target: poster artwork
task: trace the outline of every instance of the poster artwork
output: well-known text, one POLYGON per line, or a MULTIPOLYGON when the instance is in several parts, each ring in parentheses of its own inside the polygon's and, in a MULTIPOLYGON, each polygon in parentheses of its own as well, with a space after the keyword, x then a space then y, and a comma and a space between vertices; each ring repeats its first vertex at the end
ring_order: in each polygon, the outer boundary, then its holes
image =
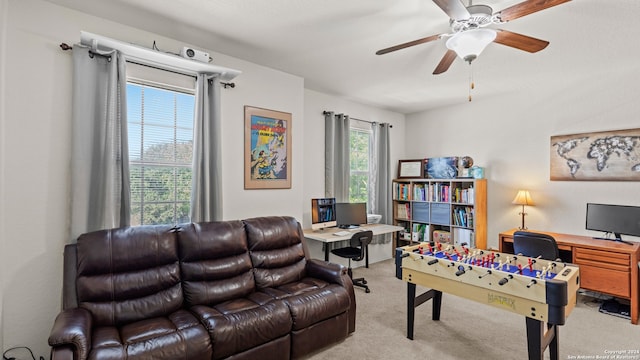
POLYGON ((264 117, 252 114, 251 119, 251 180, 258 180, 274 179, 287 180, 287 125, 284 120, 264 117))

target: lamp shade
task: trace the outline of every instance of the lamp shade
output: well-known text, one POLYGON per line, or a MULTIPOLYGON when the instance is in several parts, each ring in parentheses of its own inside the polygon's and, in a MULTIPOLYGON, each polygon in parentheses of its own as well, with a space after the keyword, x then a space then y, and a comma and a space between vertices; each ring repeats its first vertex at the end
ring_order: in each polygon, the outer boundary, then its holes
POLYGON ((465 61, 469 62, 469 63, 479 56, 481 52, 485 49, 487 45, 495 40, 496 36, 495 30, 489 29, 471 29, 473 30, 468 30, 457 33, 447 40, 446 45, 448 49, 455 51, 458 56, 465 61))
POLYGON ((519 190, 516 196, 512 202, 513 204, 520 205, 525 205, 530 206, 534 205, 532 199, 528 190, 519 190))

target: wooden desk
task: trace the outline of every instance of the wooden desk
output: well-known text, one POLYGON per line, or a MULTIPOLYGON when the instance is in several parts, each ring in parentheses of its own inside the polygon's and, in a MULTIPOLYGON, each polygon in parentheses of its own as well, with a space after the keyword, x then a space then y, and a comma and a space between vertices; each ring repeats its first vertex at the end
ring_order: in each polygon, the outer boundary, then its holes
MULTIPOLYGON (((315 230, 307 229, 303 230, 305 239, 319 241, 324 243, 324 253, 325 261, 329 261, 330 244, 339 241, 349 240, 354 232, 361 231, 371 230, 374 236, 379 235, 397 232, 405 229, 400 226, 389 225, 385 224, 366 224, 355 229, 347 230, 336 228, 327 228, 320 230, 315 230), (348 231, 350 234, 343 236, 337 236, 333 234, 339 231, 348 231)), ((366 253, 366 267, 368 267, 368 249, 365 249, 366 253)))
MULTIPOLYGON (((631 324, 638 324, 639 319, 640 293, 639 277, 640 243, 636 242, 629 244, 583 236, 532 230, 527 231, 543 233, 554 237, 560 251, 560 256, 563 261, 573 263, 579 266, 581 278, 580 283, 581 288, 602 293, 629 300, 631 311, 631 324)), ((513 233, 518 229, 513 229, 499 234, 499 252, 513 253, 513 233)))

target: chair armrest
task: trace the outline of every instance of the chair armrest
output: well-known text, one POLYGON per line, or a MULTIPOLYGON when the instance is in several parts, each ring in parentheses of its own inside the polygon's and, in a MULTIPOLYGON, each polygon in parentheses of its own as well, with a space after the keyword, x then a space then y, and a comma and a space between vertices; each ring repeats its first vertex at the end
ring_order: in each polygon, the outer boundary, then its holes
POLYGON ((56 318, 48 340, 49 345, 53 347, 70 345, 74 347, 77 354, 77 360, 85 360, 91 347, 91 337, 92 319, 91 315, 87 310, 80 308, 64 309, 56 318))
POLYGON ((314 277, 326 281, 330 283, 336 283, 345 286, 344 280, 344 276, 348 277, 347 273, 347 269, 343 266, 339 264, 323 261, 316 259, 310 259, 307 263, 307 274, 312 277, 314 277))

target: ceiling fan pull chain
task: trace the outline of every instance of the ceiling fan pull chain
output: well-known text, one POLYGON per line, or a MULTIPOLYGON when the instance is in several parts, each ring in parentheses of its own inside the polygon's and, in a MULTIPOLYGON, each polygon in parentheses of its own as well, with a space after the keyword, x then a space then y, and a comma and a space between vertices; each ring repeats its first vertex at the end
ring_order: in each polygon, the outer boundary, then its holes
POLYGON ((471 96, 472 91, 475 87, 475 84, 473 78, 473 71, 472 64, 470 61, 469 66, 470 66, 469 71, 469 90, 468 101, 471 102, 472 100, 472 94, 471 96))

